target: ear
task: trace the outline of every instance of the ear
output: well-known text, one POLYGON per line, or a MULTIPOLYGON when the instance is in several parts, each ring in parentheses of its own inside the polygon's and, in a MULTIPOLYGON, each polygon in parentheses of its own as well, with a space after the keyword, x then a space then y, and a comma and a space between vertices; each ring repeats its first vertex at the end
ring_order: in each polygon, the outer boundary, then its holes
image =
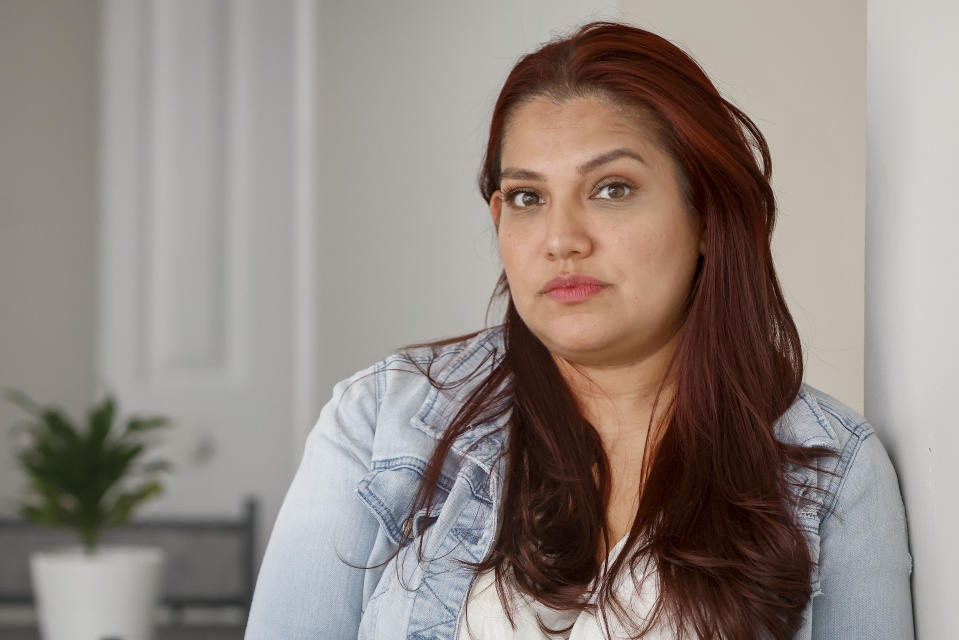
POLYGON ((496 190, 491 196, 489 202, 490 211, 494 222, 494 226, 498 233, 498 226, 499 226, 502 203, 502 194, 500 190, 496 190))

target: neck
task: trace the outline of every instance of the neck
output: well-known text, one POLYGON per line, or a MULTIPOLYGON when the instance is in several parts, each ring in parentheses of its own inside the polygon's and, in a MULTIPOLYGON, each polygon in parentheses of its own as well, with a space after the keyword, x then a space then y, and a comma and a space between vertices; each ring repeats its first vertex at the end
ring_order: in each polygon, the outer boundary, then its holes
POLYGON ((667 343, 647 357, 624 363, 605 365, 593 363, 584 364, 553 354, 553 359, 571 390, 585 416, 600 434, 608 449, 619 443, 634 442, 639 438, 644 438, 649 427, 656 396, 662 384, 662 393, 656 406, 656 423, 662 420, 664 410, 675 391, 675 373, 663 384, 668 364, 676 349, 678 338, 678 332, 667 343))

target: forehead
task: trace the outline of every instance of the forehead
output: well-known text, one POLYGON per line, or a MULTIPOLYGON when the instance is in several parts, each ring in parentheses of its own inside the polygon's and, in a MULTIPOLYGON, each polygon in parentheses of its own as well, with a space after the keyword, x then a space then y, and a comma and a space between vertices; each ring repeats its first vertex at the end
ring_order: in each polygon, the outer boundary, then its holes
POLYGON ((502 166, 507 166, 510 159, 520 160, 528 156, 549 156, 561 147, 568 155, 570 146, 580 147, 588 154, 613 144, 631 146, 642 152, 655 146, 652 131, 640 110, 623 106, 595 97, 579 97, 560 102, 544 97, 539 97, 521 105, 508 117, 504 131, 501 153, 502 166))

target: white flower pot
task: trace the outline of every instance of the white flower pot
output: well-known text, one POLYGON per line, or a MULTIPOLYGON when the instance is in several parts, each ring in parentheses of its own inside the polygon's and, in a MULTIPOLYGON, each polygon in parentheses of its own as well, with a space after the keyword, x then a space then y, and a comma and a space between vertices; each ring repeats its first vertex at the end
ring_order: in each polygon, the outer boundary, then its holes
POLYGON ((161 591, 166 553, 158 547, 102 546, 91 556, 85 555, 81 546, 31 553, 30 560, 31 574, 41 636, 45 640, 152 640, 154 629, 154 613, 161 591))

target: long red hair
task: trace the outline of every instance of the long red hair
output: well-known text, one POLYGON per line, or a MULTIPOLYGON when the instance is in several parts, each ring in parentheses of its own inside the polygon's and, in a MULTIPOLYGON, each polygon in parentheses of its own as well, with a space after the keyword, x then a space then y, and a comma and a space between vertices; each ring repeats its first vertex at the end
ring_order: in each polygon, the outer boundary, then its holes
MULTIPOLYGON (((513 305, 505 272, 501 273, 492 300, 506 296, 504 357, 485 377, 437 443, 409 512, 428 511, 452 442, 479 419, 510 409, 501 527, 489 557, 471 565, 478 571, 494 570, 503 604, 511 622, 511 585, 555 609, 600 611, 605 621, 608 607, 640 638, 663 618, 677 637, 743 639, 792 637, 810 596, 811 557, 792 508, 805 498, 790 490, 784 471, 789 464, 819 469, 816 459, 832 451, 778 442, 773 425, 796 399, 804 376, 801 340, 776 277, 770 246, 776 211, 768 146, 754 122, 720 94, 694 59, 664 38, 632 26, 605 21, 586 24, 567 37, 554 39, 521 59, 510 72, 496 102, 478 185, 486 203, 499 187, 504 130, 511 113, 531 99, 543 97, 559 101, 586 95, 608 99, 644 115, 657 144, 674 160, 685 204, 705 220, 706 246, 690 292, 678 346, 666 374, 675 373, 675 391, 660 413, 666 426, 645 450, 639 505, 623 550, 604 574, 595 550, 610 547, 606 510, 611 490, 610 466, 597 430, 584 418, 571 391, 543 344, 530 332, 513 305), (655 562, 658 597, 644 624, 637 624, 612 590, 619 572, 636 570, 647 559, 655 562), (601 575, 595 604, 582 597, 588 584, 601 575)), ((472 334, 405 348, 442 347, 477 335, 472 334)), ((416 365, 435 387, 432 374, 416 365)))

